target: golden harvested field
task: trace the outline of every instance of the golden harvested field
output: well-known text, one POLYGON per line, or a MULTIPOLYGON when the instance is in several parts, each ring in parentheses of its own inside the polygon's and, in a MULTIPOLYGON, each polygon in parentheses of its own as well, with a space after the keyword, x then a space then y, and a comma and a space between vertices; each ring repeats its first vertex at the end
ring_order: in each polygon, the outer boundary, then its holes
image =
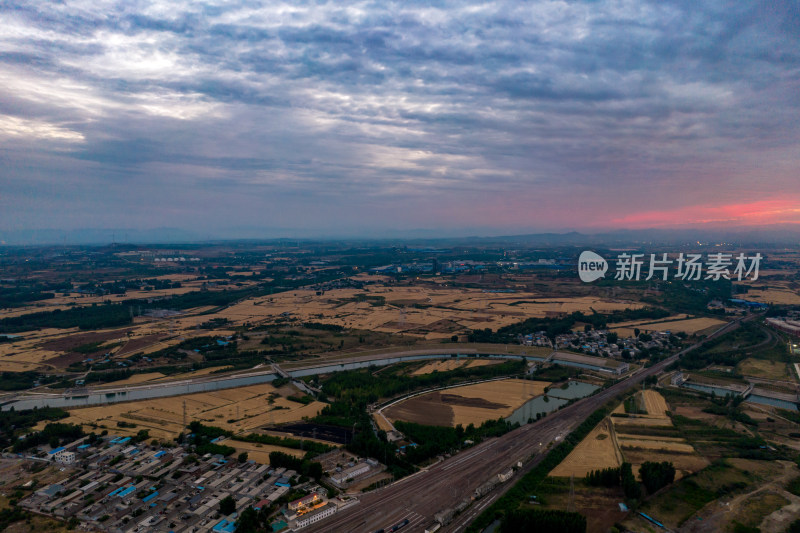
POLYGON ((580 442, 564 460, 550 472, 549 476, 562 477, 574 476, 583 477, 593 470, 617 467, 622 464, 622 456, 615 443, 613 428, 608 419, 604 419, 580 442))
POLYGON ((627 449, 623 449, 623 454, 625 461, 631 463, 633 472, 638 477, 641 464, 648 461, 655 462, 672 462, 676 470, 676 480, 703 469, 709 465, 709 461, 699 454, 693 454, 673 452, 663 452, 655 450, 649 450, 627 449))
POLYGON ((231 439, 226 439, 219 444, 235 448, 237 455, 242 452, 247 452, 248 458, 260 464, 269 464, 269 453, 275 451, 282 452, 300 458, 304 456, 305 452, 301 450, 271 445, 257 443, 243 442, 231 439))
POLYGON ((158 381, 169 381, 186 379, 195 377, 208 375, 213 373, 219 371, 226 369, 231 368, 230 364, 225 366, 220 366, 210 367, 190 372, 176 374, 168 376, 163 379, 159 379, 158 381))
POLYGON ((261 426, 301 420, 304 416, 313 417, 327 404, 315 401, 306 406, 279 396, 287 391, 278 391, 270 383, 232 389, 165 398, 92 407, 70 410, 70 416, 64 422, 82 425, 88 431, 93 430, 90 424, 96 423, 105 428, 111 433, 132 435, 143 429, 148 429, 152 437, 172 439, 182 431, 183 406, 185 401, 187 421, 195 420, 239 433, 252 431, 261 426), (120 428, 116 425, 120 421, 137 424, 135 428, 120 428))
POLYGON ((743 298, 752 301, 785 305, 800 305, 800 294, 790 289, 773 289, 772 288, 765 290, 750 290, 743 298))
POLYGON ((285 312, 302 320, 311 320, 354 328, 394 333, 399 332, 429 339, 444 339, 466 328, 476 327, 496 329, 532 316, 545 316, 552 313, 569 313, 576 310, 589 311, 592 307, 600 312, 641 307, 637 302, 611 300, 591 297, 569 298, 537 298, 531 293, 486 293, 477 289, 416 287, 389 287, 373 284, 368 291, 356 289, 334 289, 318 297, 314 292, 300 290, 247 300, 206 318, 223 317, 237 324, 247 321, 256 323, 273 321, 285 312), (383 298, 385 305, 373 305, 377 298, 383 298), (417 308, 413 304, 420 304, 431 307, 417 308))
MULTIPOLYGON (((684 332, 688 334, 693 334, 708 328, 717 327, 722 326, 725 322, 721 320, 710 318, 694 318, 690 319, 662 322, 658 322, 638 325, 636 326, 641 332, 658 331, 684 332)), ((633 327, 613 327, 612 330, 617 332, 622 337, 629 337, 634 335, 633 327)))
POLYGON ((415 422, 422 424, 449 426, 474 424, 479 425, 487 420, 508 416, 527 401, 542 394, 549 383, 536 381, 509 379, 452 388, 425 394, 401 402, 384 411, 385 416, 393 421, 400 420, 415 422))
POLYGON ((385 418, 378 413, 374 413, 373 416, 375 422, 380 429, 388 432, 393 429, 391 425, 385 418))
POLYGON ((628 418, 618 417, 611 417, 615 425, 618 444, 626 461, 631 463, 634 471, 638 473, 638 469, 643 461, 672 461, 677 471, 675 477, 681 477, 703 468, 709 464, 707 460, 698 454, 690 444, 683 438, 652 437, 636 434, 636 426, 672 426, 672 421, 666 414, 669 407, 662 395, 651 388, 638 393, 648 415, 636 415, 628 418))
MULTIPOLYGON (((205 335, 229 335, 244 323, 267 324, 283 318, 281 313, 288 313, 292 318, 388 333, 399 333, 438 342, 471 328, 490 328, 494 330, 531 317, 541 317, 576 311, 589 312, 593 309, 602 312, 641 307, 640 302, 594 297, 537 298, 535 292, 491 293, 476 289, 455 288, 443 286, 417 286, 397 287, 380 284, 381 276, 355 276, 379 282, 364 289, 335 289, 318 296, 313 291, 301 289, 242 301, 216 313, 201 314, 210 311, 209 307, 186 310, 179 315, 167 318, 135 317, 133 325, 120 330, 130 335, 119 339, 126 343, 114 350, 118 357, 127 357, 137 353, 149 354, 178 344, 182 339, 205 335), (217 318, 229 319, 227 329, 204 331, 193 328, 217 318)), ((78 332, 73 330, 47 330, 25 333, 20 341, 0 345, 0 371, 20 371, 41 368, 65 368, 77 355, 53 361, 67 352, 42 348, 53 336, 62 337, 78 332)), ((182 288, 159 291, 132 291, 124 296, 83 297, 69 296, 48 300, 40 310, 61 307, 68 303, 84 306, 110 299, 114 301, 127 298, 160 296, 199 290, 203 281, 175 275, 183 284, 182 288)))
POLYGON ((666 412, 669 410, 665 400, 659 393, 651 389, 647 389, 642 392, 645 408, 649 416, 659 418, 667 418, 666 412))
POLYGON ((502 361, 496 361, 485 359, 450 359, 436 361, 426 364, 410 374, 415 376, 433 373, 434 371, 443 372, 457 369, 462 367, 467 368, 472 368, 494 364, 498 364, 502 361))
POLYGON ((122 385, 129 385, 142 383, 159 379, 165 377, 163 373, 157 372, 150 373, 135 374, 128 378, 121 380, 117 381, 110 383, 115 386, 122 385))
MULTIPOLYGON (((643 426, 672 426, 672 421, 665 413, 670 409, 663 397, 657 391, 647 390, 639 393, 649 414, 626 417, 612 416, 608 417, 596 427, 550 475, 559 476, 583 476, 593 469, 617 466, 623 461, 629 462, 637 475, 641 464, 646 461, 670 461, 675 465, 677 479, 706 467, 709 463, 704 457, 700 456, 686 440, 680 437, 657 437, 637 434, 637 430, 643 426), (587 458, 594 448, 602 450, 594 460, 587 458), (599 443, 597 437, 601 433, 609 435, 608 442, 599 443), (612 463, 610 447, 619 456, 618 463, 612 463)), ((620 414, 625 412, 622 403, 611 414, 620 414)))
POLYGON ((429 374, 436 371, 441 372, 453 370, 462 367, 468 361, 464 359, 446 359, 444 360, 431 362, 424 365, 410 374, 415 376, 429 374))
POLYGON ((663 439, 659 440, 633 438, 632 436, 619 434, 618 439, 619 444, 622 449, 631 449, 656 450, 665 452, 694 453, 694 448, 689 444, 685 442, 677 442, 674 440, 667 440, 663 439))
POLYGON ((495 364, 500 364, 502 361, 483 359, 471 359, 469 363, 466 366, 466 368, 471 368, 485 366, 495 364))
MULTIPOLYGON (((653 427, 657 427, 672 426, 672 421, 668 418, 649 417, 648 415, 637 415, 634 417, 629 418, 611 417, 615 427, 629 425, 633 425, 653 427)), ((622 432, 622 429, 618 430, 622 432)))
MULTIPOLYGON (((615 426, 622 425, 659 426, 672 426, 672 421, 666 414, 668 407, 663 397, 656 391, 650 389, 637 393, 637 399, 647 412, 647 414, 633 414, 625 416, 614 416, 610 417, 612 422, 615 426)), ((621 404, 613 410, 612 414, 625 414, 624 405, 621 404)))

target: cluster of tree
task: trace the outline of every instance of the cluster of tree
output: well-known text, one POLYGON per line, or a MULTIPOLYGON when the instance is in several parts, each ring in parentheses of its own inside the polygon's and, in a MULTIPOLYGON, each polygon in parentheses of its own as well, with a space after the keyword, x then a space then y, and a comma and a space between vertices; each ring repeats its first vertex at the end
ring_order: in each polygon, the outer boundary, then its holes
POLYGON ((31 513, 16 506, 11 507, 0 510, 0 531, 3 531, 14 523, 25 520, 30 520, 31 513))
POLYGON ((240 515, 237 519, 235 533, 261 533, 272 532, 272 528, 270 522, 270 517, 273 511, 273 506, 264 507, 256 511, 252 506, 248 506, 240 515))
POLYGON ((549 366, 544 366, 540 368, 534 373, 534 380, 547 381, 555 383, 567 380, 567 379, 578 376, 583 373, 582 369, 555 363, 549 366))
POLYGON ((535 531, 539 533, 585 533, 587 526, 586 517, 578 513, 560 510, 548 509, 517 509, 506 514, 503 518, 500 529, 501 533, 516 533, 526 531, 535 531))
POLYGON ((15 441, 12 449, 16 453, 38 446, 46 444, 54 448, 60 446, 61 444, 73 441, 85 435, 81 427, 73 424, 57 423, 51 423, 46 425, 42 431, 30 433, 22 439, 15 441))
POLYGON ((307 322, 303 323, 303 327, 308 329, 325 331, 336 332, 342 332, 344 329, 344 327, 339 325, 313 322, 307 322))
POLYGON ((631 500, 638 500, 641 496, 641 488, 632 471, 631 463, 623 462, 620 468, 621 483, 626 499, 631 500))
POLYGON ((180 281, 174 281, 167 279, 150 278, 152 279, 146 279, 139 282, 140 284, 145 286, 145 290, 163 290, 173 288, 179 288, 182 286, 180 281))
POLYGON ((695 281, 683 281, 679 283, 667 283, 660 286, 661 292, 660 296, 649 296, 641 298, 643 302, 661 305, 675 312, 702 313, 708 313, 707 305, 711 300, 718 299, 724 301, 731 298, 732 290, 732 283, 728 280, 721 279, 716 281, 703 280, 695 281))
POLYGON ((757 325, 751 322, 742 322, 739 328, 722 336, 707 342, 702 346, 694 349, 682 356, 679 362, 679 367, 690 370, 698 370, 713 364, 717 365, 734 366, 747 355, 746 346, 757 344, 764 339, 764 334, 757 325), (726 345, 731 345, 730 349, 726 349, 726 345))
POLYGON ((327 452, 333 449, 334 447, 312 440, 305 440, 282 437, 271 435, 252 433, 246 436, 233 436, 234 440, 257 443, 268 445, 279 446, 295 449, 299 449, 307 451, 307 455, 319 455, 327 452))
POLYGON ((220 500, 219 509, 220 514, 225 515, 229 515, 235 512, 236 508, 236 502, 231 495, 227 495, 226 497, 220 500))
POLYGON ((287 400, 293 401, 297 403, 300 403, 304 405, 308 405, 314 401, 314 398, 307 394, 302 396, 292 395, 286 397, 287 400))
POLYGON ((661 488, 672 483, 674 479, 676 471, 672 463, 667 461, 659 462, 655 462, 647 461, 642 464, 640 470, 640 475, 648 493, 652 494, 661 488))
POLYGON ((0 319, 0 333, 10 333, 45 328, 68 328, 77 327, 83 330, 89 330, 123 326, 133 323, 129 306, 109 303, 100 305, 94 304, 90 306, 78 307, 64 310, 58 309, 51 311, 38 312, 0 319))
POLYGON ((703 412, 727 417, 732 420, 755 427, 759 424, 741 409, 741 404, 745 399, 741 396, 735 396, 731 394, 719 399, 713 397, 711 405, 703 408, 703 412))
POLYGON ((195 421, 190 422, 189 427, 190 431, 197 437, 204 437, 209 439, 213 439, 222 436, 228 437, 232 435, 232 432, 215 426, 209 426, 205 425, 200 422, 195 420, 195 421))
POLYGON ((501 418, 497 420, 488 420, 478 427, 470 424, 465 428, 460 424, 455 427, 430 426, 401 421, 395 422, 395 426, 410 440, 418 445, 406 447, 406 458, 409 462, 417 464, 444 453, 464 447, 464 440, 470 440, 474 442, 479 442, 485 438, 499 436, 519 426, 519 424, 511 424, 501 418))
POLYGON ((596 486, 611 487, 620 486, 621 482, 621 467, 610 467, 591 471, 586 475, 585 480, 590 486, 596 486))
POLYGON ((274 468, 278 468, 283 467, 289 469, 295 470, 303 476, 311 477, 318 481, 322 477, 323 471, 321 463, 295 457, 291 455, 278 451, 274 451, 269 454, 270 465, 274 468))
POLYGON ((32 388, 37 381, 42 384, 53 382, 57 378, 39 374, 33 371, 27 371, 25 372, 4 372, 0 373, 0 390, 6 390, 10 391, 17 390, 23 390, 32 388))
POLYGON ((213 426, 206 426, 197 421, 193 421, 188 425, 192 433, 191 439, 195 447, 195 452, 200 455, 208 453, 229 456, 235 453, 236 450, 232 447, 215 443, 211 441, 221 436, 231 436, 232 432, 213 426))
POLYGON ((696 370, 704 368, 711 365, 735 366, 742 359, 743 355, 733 351, 717 351, 719 352, 710 351, 710 347, 704 346, 689 351, 680 358, 678 364, 681 368, 689 370, 696 370))
POLYGON ((471 377, 484 378, 523 373, 525 369, 525 361, 509 361, 500 364, 469 368, 461 368, 445 372, 436 372, 419 376, 400 375, 385 371, 373 377, 371 370, 348 371, 336 373, 323 384, 322 389, 325 394, 345 402, 372 403, 381 398, 388 398, 417 389, 428 388, 454 383, 471 377))
POLYGON ((23 306, 33 302, 54 298, 56 293, 50 292, 43 292, 40 288, 26 287, 4 288, 0 286, 0 308, 9 308, 23 306))
POLYGON ((0 448, 4 448, 11 445, 14 432, 35 426, 38 422, 46 420, 57 420, 65 418, 70 415, 61 409, 48 407, 17 411, 13 407, 7 411, 0 411, 0 448))
POLYGON ((356 417, 355 432, 351 441, 346 445, 347 450, 358 456, 377 458, 387 465, 388 472, 397 480, 416 471, 415 467, 403 457, 397 454, 397 445, 388 442, 385 431, 379 431, 377 436, 373 431, 371 420, 364 410, 364 405, 358 411, 350 416, 356 417))

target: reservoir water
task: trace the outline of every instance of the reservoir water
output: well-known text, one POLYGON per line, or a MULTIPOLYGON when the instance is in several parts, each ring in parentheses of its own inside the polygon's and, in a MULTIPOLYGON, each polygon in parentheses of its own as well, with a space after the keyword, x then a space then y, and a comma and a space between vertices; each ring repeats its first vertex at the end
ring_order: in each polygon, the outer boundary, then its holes
POLYGON ((526 424, 530 420, 536 420, 537 413, 550 413, 569 403, 570 400, 589 396, 601 387, 587 383, 578 381, 569 381, 567 388, 552 387, 546 395, 536 397, 530 400, 513 412, 506 420, 513 423, 526 424))

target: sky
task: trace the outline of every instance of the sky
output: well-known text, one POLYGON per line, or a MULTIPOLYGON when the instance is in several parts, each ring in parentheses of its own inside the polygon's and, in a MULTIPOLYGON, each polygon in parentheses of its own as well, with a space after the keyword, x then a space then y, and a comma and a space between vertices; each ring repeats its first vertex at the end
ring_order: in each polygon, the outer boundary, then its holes
POLYGON ((0 1, 0 234, 49 228, 66 231, 84 228, 180 228, 219 237, 263 231, 265 237, 302 235, 375 237, 423 229, 444 234, 505 234, 542 231, 800 225, 800 5, 795 1, 770 1, 414 2, 263 2, 236 0, 222 2, 69 0, 46 2, 0 1))

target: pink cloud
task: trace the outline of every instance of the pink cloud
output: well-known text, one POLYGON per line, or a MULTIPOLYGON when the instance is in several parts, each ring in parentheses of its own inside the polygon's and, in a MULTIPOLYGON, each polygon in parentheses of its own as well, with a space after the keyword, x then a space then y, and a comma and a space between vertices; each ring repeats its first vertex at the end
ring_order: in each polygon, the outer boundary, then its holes
POLYGON ((743 226, 777 224, 800 224, 800 197, 784 197, 744 203, 713 205, 708 204, 681 207, 673 209, 642 211, 611 219, 610 225, 620 227, 671 227, 691 225, 734 226, 743 226))

